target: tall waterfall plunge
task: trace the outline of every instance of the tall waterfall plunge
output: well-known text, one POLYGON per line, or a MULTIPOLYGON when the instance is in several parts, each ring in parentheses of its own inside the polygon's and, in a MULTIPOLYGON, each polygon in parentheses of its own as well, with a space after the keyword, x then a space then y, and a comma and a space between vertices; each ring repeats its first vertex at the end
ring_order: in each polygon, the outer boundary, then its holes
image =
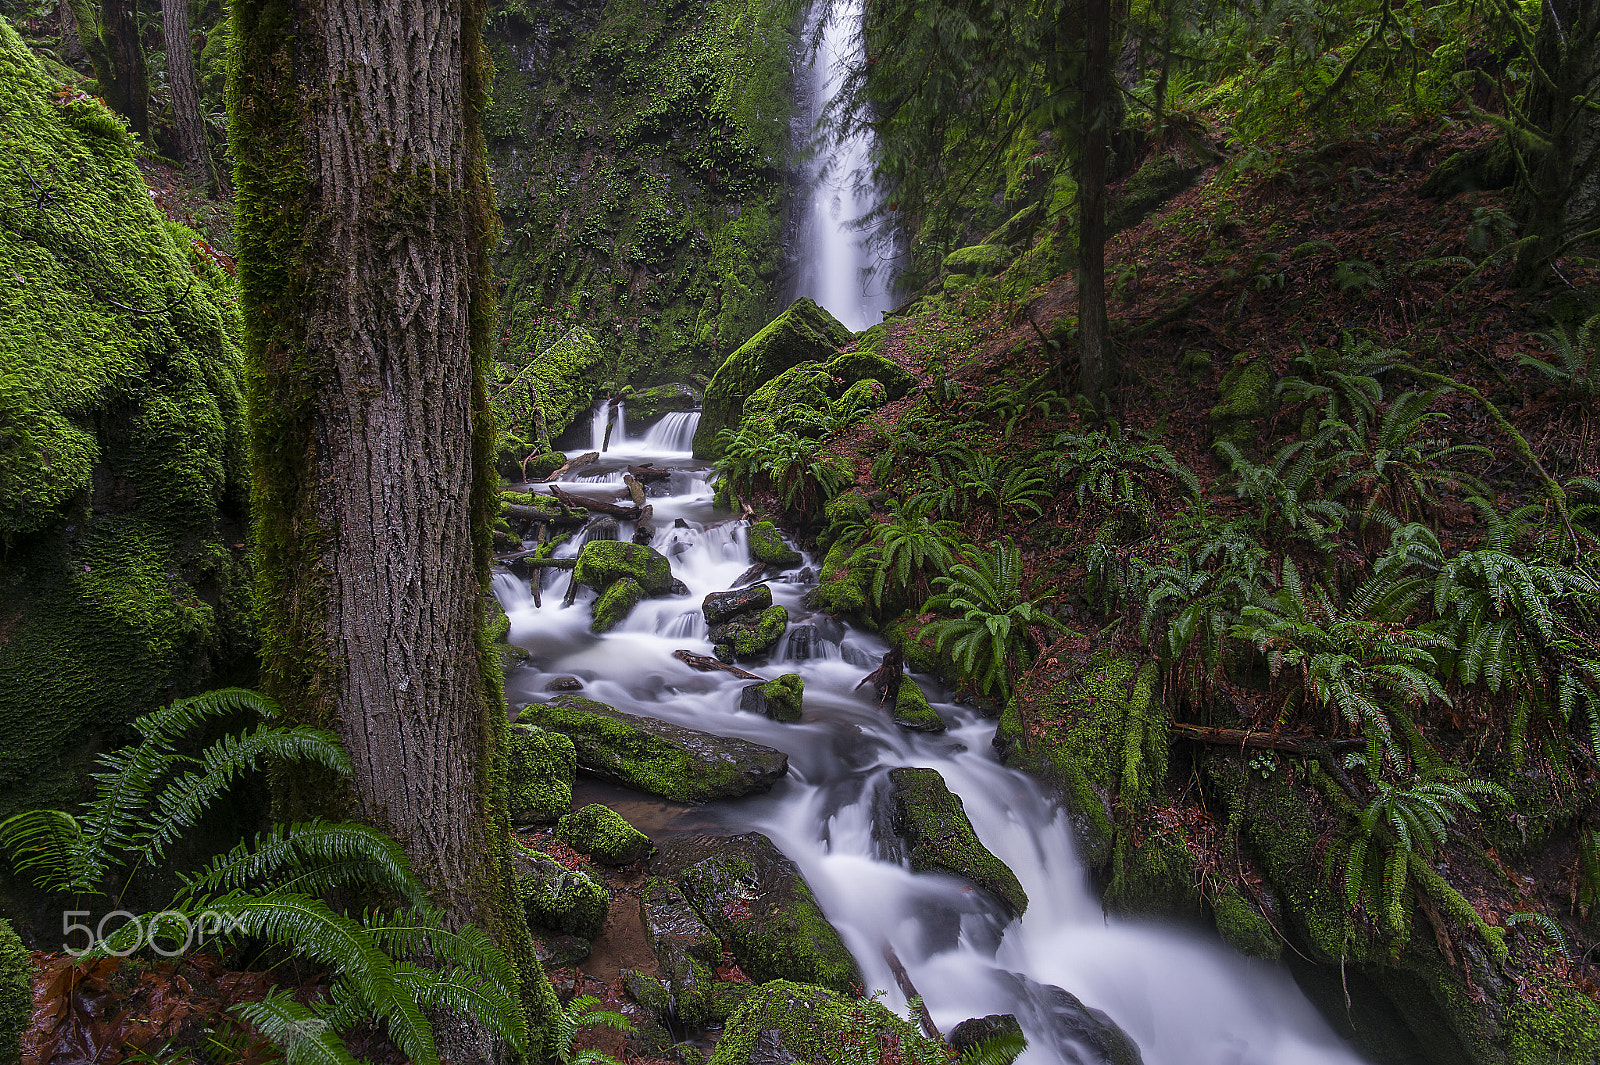
MULTIPOLYGON (((800 76, 799 141, 817 138, 804 173, 810 186, 798 233, 798 282, 795 296, 811 297, 854 332, 879 323, 883 313, 894 306, 892 265, 866 244, 868 235, 851 224, 876 205, 877 195, 870 187, 858 188, 856 182, 868 172, 870 140, 862 134, 840 143, 816 134, 818 120, 840 89, 844 63, 852 56, 861 15, 861 0, 843 0, 823 28, 821 44, 800 76)), ((808 16, 804 40, 811 42, 828 4, 817 3, 808 16)))

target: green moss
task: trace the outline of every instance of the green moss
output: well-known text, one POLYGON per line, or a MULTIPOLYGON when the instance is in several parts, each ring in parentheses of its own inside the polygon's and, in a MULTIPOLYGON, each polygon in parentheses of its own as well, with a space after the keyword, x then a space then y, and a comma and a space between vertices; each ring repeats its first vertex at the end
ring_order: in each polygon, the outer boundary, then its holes
POLYGON ((711 629, 708 634, 719 656, 725 656, 725 660, 758 658, 768 653, 782 637, 788 626, 788 611, 779 604, 767 608, 757 615, 740 615, 711 629))
MULTIPOLYGON (((887 400, 899 400, 909 392, 914 383, 910 374, 896 363, 872 350, 858 344, 857 349, 834 356, 823 365, 823 370, 847 389, 873 380, 881 384, 887 400)), ((872 334, 870 329, 864 336, 872 334)))
POLYGON ((880 322, 857 335, 856 352, 877 355, 881 350, 889 335, 888 325, 880 322))
POLYGON ((673 578, 670 562, 661 554, 648 546, 614 541, 591 541, 585 543, 580 552, 574 571, 574 581, 597 590, 608 589, 614 581, 624 577, 632 578, 651 596, 666 594, 672 590, 673 578))
POLYGON ((804 681, 800 674, 786 674, 767 682, 747 687, 740 705, 747 709, 752 708, 747 704, 758 703, 760 711, 773 720, 785 722, 801 721, 804 681), (753 694, 759 698, 750 698, 753 694))
MULTIPOLYGON (((565 453, 557 451, 547 451, 533 456, 524 465, 519 461, 517 475, 520 477, 524 475, 531 481, 543 480, 556 470, 567 463, 568 457, 565 453)), ((542 496, 539 498, 550 498, 542 496)))
POLYGON ((650 877, 640 894, 641 918, 663 980, 670 994, 672 1014, 689 1026, 698 1026, 712 1019, 724 1019, 731 1010, 725 1003, 720 1013, 714 999, 715 978, 714 969, 721 963, 722 943, 704 924, 678 889, 669 881, 660 877, 650 877))
POLYGON ((21 1038, 32 1026, 33 1003, 32 992, 33 966, 28 951, 7 921, 0 919, 0 1065, 17 1065, 21 1060, 21 1038))
POLYGON ((851 340, 852 334, 826 311, 807 298, 801 298, 730 355, 717 370, 706 390, 703 411, 694 439, 694 453, 701 458, 714 458, 721 454, 716 435, 723 429, 733 428, 743 414, 745 401, 763 384, 794 366, 810 361, 824 361, 851 340))
POLYGON ((1266 917, 1249 902, 1238 888, 1228 884, 1212 901, 1213 914, 1216 928, 1221 938, 1236 950, 1247 956, 1275 960, 1282 955, 1283 942, 1266 917))
POLYGON ((235 286, 187 228, 166 221, 153 205, 125 127, 95 100, 57 98, 59 83, 43 70, 8 23, 0 23, 0 147, 13 162, 0 186, 0 384, 0 695, 0 816, 31 806, 69 807, 81 796, 80 768, 98 743, 119 744, 127 721, 178 696, 227 683, 254 681, 254 639, 243 550, 248 475, 243 427, 243 371, 235 286), (39 196, 21 175, 21 164, 41 183, 39 196), (112 300, 153 313, 136 316, 111 304, 112 300))
POLYGON ((576 755, 573 743, 566 735, 518 722, 511 727, 508 754, 509 811, 511 820, 518 823, 555 821, 570 809, 576 768, 576 755))
POLYGON ((487 620, 484 631, 485 638, 492 643, 503 643, 509 635, 510 621, 508 616, 498 602, 491 596, 486 598, 485 607, 487 620))
POLYGON ((1188 187, 1198 173, 1198 168, 1185 166, 1177 161, 1171 153, 1159 153, 1141 167, 1126 180, 1107 213, 1107 236, 1138 224, 1160 206, 1188 187))
POLYGON ((1013 872, 980 842, 964 810, 963 801, 949 790, 940 774, 934 769, 896 768, 888 773, 894 792, 894 830, 906 840, 912 870, 938 870, 969 879, 1001 901, 1013 917, 1019 917, 1027 910, 1028 897, 1013 872))
POLYGON ((945 257, 943 264, 944 269, 948 274, 969 275, 990 275, 1002 272, 1013 256, 1010 248, 1000 245, 976 245, 955 250, 945 257))
POLYGON ((1150 914, 1193 917, 1200 913, 1202 900, 1197 884, 1197 863, 1184 832, 1180 830, 1144 834, 1135 842, 1128 831, 1119 833, 1114 844, 1110 864, 1110 880, 1104 897, 1107 907, 1114 912, 1130 916, 1150 914))
POLYGON ((917 1065, 948 1060, 949 1052, 941 1042, 925 1038, 918 1030, 874 1000, 846 1000, 821 987, 778 980, 751 989, 727 1024, 709 1065, 747 1065, 752 1059, 818 1062, 852 1060, 866 1048, 894 1045, 896 1060, 917 1065))
POLYGON ((930 705, 924 692, 916 682, 906 678, 902 681, 894 703, 893 720, 899 726, 915 731, 938 733, 946 731, 946 726, 942 718, 930 705))
POLYGON ((754 560, 782 567, 792 566, 801 562, 802 556, 786 544, 772 522, 760 522, 750 526, 748 532, 748 541, 750 553, 754 560))
POLYGON ((1272 396, 1272 376, 1269 361, 1245 354, 1236 357, 1233 365, 1224 376, 1219 389, 1220 401, 1209 413, 1214 439, 1243 446, 1255 440, 1257 430, 1252 422, 1269 412, 1272 396))
POLYGON ((822 368, 820 363, 808 362, 788 369, 761 385, 743 403, 739 424, 740 428, 765 435, 775 432, 792 432, 808 436, 820 436, 822 421, 831 409, 835 382, 822 368))
POLYGON ((676 383, 638 390, 627 397, 626 408, 630 424, 636 426, 653 421, 668 413, 690 411, 699 406, 702 398, 700 391, 691 385, 676 383))
POLYGON ((593 611, 591 630, 597 634, 609 631, 626 618, 637 604, 647 596, 644 588, 635 578, 624 576, 613 581, 596 602, 593 611))
POLYGON ((592 940, 603 928, 609 911, 610 894, 601 882, 583 871, 567 869, 545 854, 535 852, 518 859, 515 886, 517 898, 525 910, 529 924, 592 940))
POLYGON ((557 837, 581 852, 607 865, 626 865, 649 855, 655 849, 650 839, 613 810, 601 804, 589 804, 562 817, 557 828, 557 837))
POLYGON ((736 1013, 758 986, 754 984, 719 981, 712 986, 708 1004, 707 1021, 715 1023, 724 1023, 736 1013))
POLYGON ((548 450, 550 441, 563 433, 583 411, 587 411, 593 399, 597 377, 596 370, 603 361, 603 353, 592 335, 582 327, 574 327, 523 366, 497 362, 493 387, 495 420, 500 433, 520 432, 527 440, 530 447, 548 450), (546 436, 540 439, 532 439, 534 389, 543 412, 546 436))

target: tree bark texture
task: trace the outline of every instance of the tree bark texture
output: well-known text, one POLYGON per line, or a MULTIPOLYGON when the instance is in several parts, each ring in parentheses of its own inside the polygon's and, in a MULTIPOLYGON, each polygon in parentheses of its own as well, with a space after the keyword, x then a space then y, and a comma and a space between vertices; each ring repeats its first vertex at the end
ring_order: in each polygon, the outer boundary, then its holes
POLYGON ((148 114, 149 92, 145 56, 137 28, 137 0, 102 0, 101 28, 105 49, 109 59, 109 83, 103 80, 100 86, 102 96, 110 107, 127 118, 131 129, 142 137, 148 137, 149 129, 148 114))
POLYGON ((102 34, 99 7, 91 0, 62 0, 71 15, 77 37, 104 95, 106 86, 114 80, 110 60, 102 34))
POLYGON ((167 80, 174 110, 174 120, 179 156, 191 182, 206 188, 212 184, 204 121, 199 100, 193 50, 190 38, 190 26, 187 0, 161 0, 161 7, 166 57, 167 80))
MULTIPOLYGON (((228 99, 238 203, 237 238, 250 386, 255 541, 264 687, 298 718, 337 732, 355 764, 348 795, 302 781, 279 783, 280 818, 343 804, 399 840, 453 922, 483 925, 521 969, 536 1044, 555 1005, 512 890, 505 782, 507 727, 498 663, 480 637, 491 547, 494 429, 484 378, 494 314, 487 256, 496 235, 479 119, 486 102, 487 62, 480 37, 483 9, 477 0, 234 0, 228 99)), ((464 1027, 437 1032, 450 1061, 487 1060, 464 1027)))
POLYGON ((1084 48, 1083 80, 1080 91, 1078 166, 1079 247, 1077 284, 1079 317, 1079 390, 1097 406, 1115 371, 1106 347, 1107 314, 1105 301, 1104 258, 1107 172, 1109 145, 1110 94, 1115 91, 1110 68, 1110 0, 1083 0, 1081 30, 1084 48))

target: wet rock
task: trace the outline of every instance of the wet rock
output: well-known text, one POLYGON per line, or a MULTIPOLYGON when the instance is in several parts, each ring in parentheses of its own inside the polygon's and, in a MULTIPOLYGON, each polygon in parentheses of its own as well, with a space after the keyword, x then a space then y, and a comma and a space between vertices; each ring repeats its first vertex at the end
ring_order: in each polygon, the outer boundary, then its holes
MULTIPOLYGON (((781 638, 788 624, 788 613, 785 607, 774 605, 757 614, 742 614, 709 629, 708 637, 714 645, 727 648, 732 657, 725 660, 756 658, 766 654, 781 638)), ((718 652, 718 658, 724 657, 718 652)))
POLYGON ((589 804, 562 817, 558 823, 557 836, 576 850, 603 864, 618 866, 627 865, 651 854, 655 848, 647 835, 637 829, 618 813, 601 804, 589 804))
POLYGON ((818 653, 820 642, 815 626, 810 624, 791 626, 784 656, 786 661, 806 661, 814 657, 821 657, 818 653))
POLYGON ((533 942, 535 955, 541 966, 546 970, 563 968, 577 964, 591 953, 591 946, 588 940, 579 937, 561 934, 552 934, 545 936, 534 936, 533 942))
POLYGON ((515 823, 553 822, 571 808, 576 761, 575 747, 567 736, 518 721, 510 726, 507 770, 510 820, 515 823))
POLYGON ((701 403, 701 391, 692 384, 684 383, 670 383, 634 391, 626 400, 628 420, 634 429, 669 413, 691 411, 701 403))
POLYGON ((668 558, 648 546, 612 541, 590 540, 583 545, 574 570, 574 581, 601 592, 621 577, 631 577, 640 584, 649 596, 663 595, 671 591, 674 578, 668 558))
POLYGON ((660 974, 669 994, 671 1013, 686 1024, 697 1026, 709 1019, 713 1010, 712 991, 715 984, 715 970, 721 959, 722 943, 700 919, 679 890, 668 880, 653 876, 646 883, 641 895, 641 917, 647 938, 656 957, 660 974))
POLYGON ((847 633, 845 626, 837 619, 828 615, 819 615, 813 623, 820 638, 825 641, 835 644, 840 644, 844 639, 847 633))
MULTIPOLYGON (((779 980, 750 989, 736 1013, 728 1021, 708 1065, 792 1065, 797 1062, 827 1062, 840 1060, 840 1047, 896 1047, 895 1061, 940 1061, 948 1058, 948 1049, 941 1042, 930 1039, 876 1001, 852 999, 820 987, 779 980)), ((876 1060, 878 1055, 870 1048, 860 1052, 863 1060, 876 1060)))
POLYGON ((571 676, 561 676, 552 679, 546 683, 543 690, 547 692, 568 692, 582 690, 583 682, 578 678, 571 676))
POLYGON ((740 709, 750 712, 759 713, 775 721, 786 722, 800 721, 802 715, 803 679, 799 674, 785 674, 773 680, 745 687, 741 693, 740 709))
POLYGON ((515 891, 531 925, 590 940, 600 933, 609 912, 610 894, 601 882, 582 871, 566 869, 549 856, 538 852, 524 852, 513 856, 515 891))
POLYGON ((740 614, 765 610, 772 605, 771 588, 764 584, 729 591, 709 593, 703 600, 702 611, 708 626, 716 626, 740 614))
POLYGON ((642 1007, 657 1018, 667 1018, 671 1013, 672 999, 669 991, 665 984, 657 977, 630 969, 623 968, 619 973, 624 990, 642 1007))
POLYGON ((620 525, 616 518, 609 516, 600 516, 592 519, 585 527, 584 532, 586 541, 620 541, 620 525))
POLYGON ((680 579, 674 578, 670 587, 670 594, 677 596, 687 596, 690 592, 689 587, 680 579))
POLYGON ((1000 273, 1012 259, 1013 254, 1010 248, 1002 245, 974 245, 955 250, 946 256, 943 265, 946 272, 951 274, 980 276, 1000 273))
POLYGON ((621 577, 610 584, 595 603, 590 630, 598 634, 607 632, 626 619, 639 602, 646 598, 645 588, 633 577, 621 577))
POLYGON ((674 529, 690 529, 691 527, 687 521, 681 517, 674 519, 673 526, 674 529))
POLYGON ((813 567, 807 566, 791 576, 790 580, 794 583, 806 585, 815 583, 817 578, 816 572, 813 567))
MULTIPOLYGON (((1017 1018, 1010 1014, 996 1014, 978 1018, 972 1018, 961 1022, 950 1031, 948 1041, 952 1049, 964 1056, 991 1039, 1008 1035, 1020 1039, 1025 1038, 1017 1018)), ((1008 1065, 1019 1055, 1011 1054, 1006 1057, 1004 1065, 1008 1065)))
POLYGON ((753 559, 771 565, 782 567, 792 566, 802 561, 802 555, 788 546, 772 522, 760 522, 751 526, 748 531, 749 550, 753 559))
POLYGON ((970 880, 1002 902, 1014 918, 1026 912, 1028 897, 1013 872, 980 842, 966 814, 961 798, 950 791, 937 770, 921 768, 898 768, 890 771, 891 824, 896 834, 905 840, 912 870, 947 872, 970 880))
POLYGON ((529 458, 526 464, 518 463, 518 476, 525 470, 528 481, 543 481, 554 471, 567 463, 568 458, 564 453, 552 451, 539 454, 529 458))
POLYGON ((742 588, 769 577, 773 568, 763 562, 757 562, 741 574, 732 584, 732 588, 742 588))
POLYGON ((752 832, 734 836, 681 838, 670 843, 656 865, 659 872, 673 880, 710 929, 727 945, 746 974, 756 981, 799 980, 848 994, 863 978, 836 930, 828 923, 797 867, 764 835, 752 832))
POLYGON ((568 735, 575 745, 577 765, 584 772, 635 789, 679 801, 696 803, 769 790, 789 770, 786 754, 745 740, 717 736, 665 721, 627 714, 607 705, 577 696, 564 695, 525 707, 519 718, 568 735))
POLYGON ((1133 1040, 1103 1011, 1086 1006, 1071 993, 1053 985, 1043 985, 1015 973, 1002 973, 998 976, 1008 998, 1014 1003, 1015 1014, 1024 1028, 1039 1035, 1041 1040, 1055 1048, 1060 1058, 1069 1065, 1142 1065, 1142 1055, 1133 1040))
POLYGON ((631 540, 632 543, 647 546, 651 544, 654 538, 654 526, 647 524, 640 524, 636 528, 631 540))
POLYGON ((909 730, 933 733, 946 732, 946 724, 937 712, 929 704, 925 694, 915 682, 903 679, 894 702, 893 719, 896 724, 909 730))

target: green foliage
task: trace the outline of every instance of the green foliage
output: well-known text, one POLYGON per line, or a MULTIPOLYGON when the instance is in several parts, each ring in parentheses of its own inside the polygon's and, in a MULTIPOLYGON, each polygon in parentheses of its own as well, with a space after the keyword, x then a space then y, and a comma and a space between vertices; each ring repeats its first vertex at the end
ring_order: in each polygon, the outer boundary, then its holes
POLYGON ((1178 462, 1164 446, 1148 438, 1139 440, 1124 432, 1116 420, 1108 419, 1105 428, 1079 432, 1067 431, 1056 436, 1053 447, 1060 454, 1054 463, 1055 472, 1065 478, 1072 478, 1074 495, 1080 507, 1091 501, 1110 507, 1128 506, 1136 499, 1154 491, 1154 477, 1166 478, 1191 496, 1198 497, 1201 491, 1200 484, 1192 471, 1178 462))
POLYGON ((927 601, 925 611, 949 615, 929 623, 922 632, 934 638, 935 649, 943 651, 947 643, 964 674, 972 679, 983 694, 995 690, 1002 699, 1009 696, 1015 680, 1029 666, 1037 639, 1033 630, 1067 632, 1060 622, 1041 608, 1043 600, 1025 598, 1021 586, 1022 573, 1021 556, 1013 542, 995 543, 993 555, 970 550, 966 561, 952 567, 949 574, 933 580, 942 590, 927 601))
POLYGON ((1519 361, 1521 365, 1534 369, 1553 383, 1568 403, 1579 404, 1580 417, 1588 418, 1593 404, 1600 401, 1600 380, 1596 374, 1596 361, 1600 354, 1600 315, 1595 315, 1584 321, 1574 334, 1559 324, 1553 332, 1540 335, 1550 349, 1550 357, 1547 361, 1523 354, 1519 361))
POLYGON ((32 1024, 33 1004, 32 985, 33 965, 28 951, 7 921, 0 919, 0 1065, 20 1065, 20 1041, 32 1024))
POLYGON ((873 606, 882 607, 888 593, 903 594, 920 593, 919 598, 926 598, 929 578, 946 574, 954 564, 958 548, 957 527, 954 522, 933 520, 917 502, 905 503, 893 498, 889 504, 890 520, 875 527, 875 540, 879 549, 870 593, 873 606))
POLYGON ((596 996, 586 994, 573 998, 555 1019, 552 1037, 552 1053, 559 1065, 616 1065, 615 1059, 599 1050, 587 1049, 575 1052, 573 1046, 576 1036, 584 1030, 600 1027, 607 1027, 619 1032, 630 1033, 635 1031, 633 1024, 620 1013, 602 1008, 603 1004, 596 996))
POLYGON ((814 513, 846 486, 850 476, 846 468, 816 442, 790 432, 764 433, 742 426, 735 431, 723 430, 718 439, 723 456, 716 461, 716 473, 737 493, 752 493, 765 489, 777 496, 786 509, 804 514, 814 513))

